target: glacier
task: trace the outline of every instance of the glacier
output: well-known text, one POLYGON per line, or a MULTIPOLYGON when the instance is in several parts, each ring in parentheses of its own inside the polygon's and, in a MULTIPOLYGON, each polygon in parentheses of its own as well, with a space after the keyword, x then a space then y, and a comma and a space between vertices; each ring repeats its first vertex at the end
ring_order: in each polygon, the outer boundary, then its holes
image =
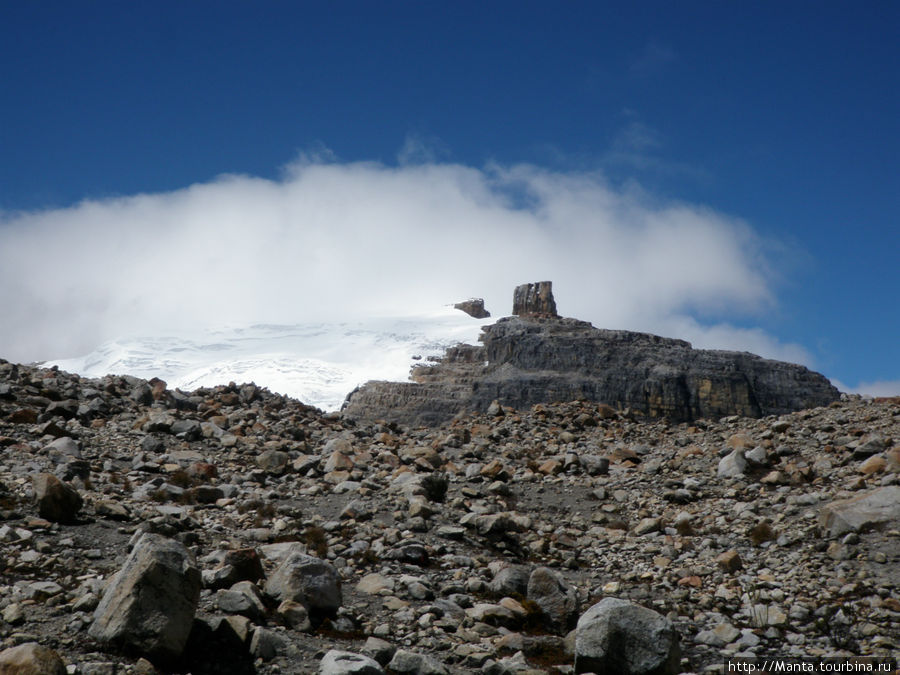
POLYGON ((87 377, 100 377, 110 374, 162 379, 171 387, 186 390, 222 384, 252 382, 327 411, 339 409, 348 393, 368 380, 402 381, 408 379, 410 368, 418 361, 441 355, 446 348, 459 343, 475 344, 482 327, 496 319, 475 319, 449 306, 425 314, 397 317, 364 317, 338 322, 314 322, 280 325, 262 323, 246 326, 222 326, 191 332, 170 331, 164 336, 128 336, 107 341, 82 357, 47 360, 43 365, 52 366, 87 377))

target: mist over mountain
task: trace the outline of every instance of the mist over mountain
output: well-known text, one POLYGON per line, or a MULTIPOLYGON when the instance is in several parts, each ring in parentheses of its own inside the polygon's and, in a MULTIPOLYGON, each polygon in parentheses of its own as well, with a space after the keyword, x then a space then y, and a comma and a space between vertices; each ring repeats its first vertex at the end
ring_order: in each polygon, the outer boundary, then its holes
POLYGON ((525 279, 551 278, 556 283, 563 313, 610 327, 643 330, 681 337, 703 346, 745 349, 788 360, 812 360, 806 349, 743 323, 762 318, 776 306, 776 249, 741 221, 703 206, 660 201, 635 187, 612 187, 600 173, 556 172, 526 165, 477 168, 456 164, 427 163, 391 167, 374 163, 342 163, 305 158, 287 168, 280 181, 230 175, 172 192, 86 201, 67 208, 3 215, 0 230, 0 302, 7 311, 0 338, 4 357, 22 361, 80 356, 106 341, 126 336, 174 334, 221 325, 281 324, 423 313, 470 296, 484 297, 489 307, 507 307, 509 290, 525 279))
MULTIPOLYGON (((327 154, 297 159, 277 180, 231 175, 170 192, 84 201, 70 207, 0 214, 0 301, 5 317, 0 326, 0 351, 4 358, 24 362, 78 358, 115 364, 110 352, 149 337, 157 344, 158 366, 177 380, 195 369, 172 371, 164 365, 177 345, 164 345, 164 336, 188 337, 230 327, 379 321, 402 316, 422 317, 466 297, 479 296, 501 317, 510 303, 509 290, 526 279, 554 279, 562 315, 588 320, 598 327, 641 331, 690 341, 695 347, 744 351, 819 368, 821 344, 803 344, 782 338, 766 326, 778 326, 781 290, 804 251, 760 234, 747 223, 704 206, 661 199, 632 184, 613 186, 600 172, 555 171, 529 165, 475 167, 430 161, 392 166, 368 162, 338 162, 327 154)), ((254 369, 247 363, 219 369, 220 376, 250 374, 254 369)), ((276 354, 302 360, 318 356, 279 347, 276 354)), ((280 383, 287 365, 269 367, 271 385, 280 383)), ((314 375, 314 388, 345 375, 314 375)), ((874 393, 891 393, 897 383, 876 383, 874 393)), ((146 342, 135 350, 142 353, 140 368, 150 364, 146 342)), ((855 390, 853 380, 841 388, 855 390)))
POLYGON ((412 364, 439 355, 448 347, 459 342, 475 342, 481 326, 490 320, 477 320, 451 308, 444 308, 428 315, 340 322, 317 322, 289 325, 258 325, 210 330, 188 334, 130 338, 108 341, 85 356, 46 363, 89 377, 100 377, 112 373, 164 379, 171 387, 189 391, 198 387, 233 382, 253 382, 327 411, 337 410, 349 392, 366 381, 376 379, 405 380, 412 364))

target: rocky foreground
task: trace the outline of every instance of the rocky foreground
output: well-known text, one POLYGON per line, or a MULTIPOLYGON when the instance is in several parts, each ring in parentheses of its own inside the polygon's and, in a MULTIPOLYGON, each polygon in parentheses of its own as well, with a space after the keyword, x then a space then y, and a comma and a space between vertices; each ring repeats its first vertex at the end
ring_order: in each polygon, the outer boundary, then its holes
POLYGON ((730 656, 895 655, 900 646, 900 400, 848 400, 805 411, 754 419, 735 416, 689 423, 642 422, 601 403, 540 404, 519 412, 494 403, 486 412, 461 416, 439 428, 409 429, 327 414, 250 384, 184 392, 168 390, 163 382, 111 376, 98 380, 0 362, 0 673, 435 673, 712 672, 730 656))

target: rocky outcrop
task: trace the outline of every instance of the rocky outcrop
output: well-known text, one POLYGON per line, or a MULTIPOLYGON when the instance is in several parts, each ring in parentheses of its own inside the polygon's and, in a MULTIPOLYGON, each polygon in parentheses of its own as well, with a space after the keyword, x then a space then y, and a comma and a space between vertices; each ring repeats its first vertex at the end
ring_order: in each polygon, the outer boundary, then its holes
POLYGON ((852 532, 863 532, 868 530, 896 528, 900 523, 900 486, 892 485, 865 492, 849 499, 836 501, 823 507, 820 513, 820 525, 830 536, 837 536, 852 532))
MULTIPOLYGON (((507 317, 483 329, 480 346, 460 345, 449 350, 439 362, 414 367, 409 383, 371 382, 350 394, 343 412, 356 419, 382 419, 413 425, 434 425, 446 422, 462 411, 486 411, 493 401, 519 409, 543 402, 585 400, 602 403, 646 417, 665 418, 678 422, 732 415, 759 417, 825 405, 839 399, 839 391, 823 376, 798 365, 765 359, 751 353, 693 349, 688 342, 637 332, 598 329, 588 323, 571 318, 507 317)), ((546 307, 534 301, 535 291, 518 293, 525 299, 519 307, 546 307)))
POLYGON ((539 282, 520 285, 515 288, 512 314, 516 316, 554 318, 558 317, 556 305, 552 292, 552 282, 548 281, 539 282))
POLYGON ((465 301, 455 304, 453 308, 460 310, 477 319, 487 318, 491 316, 490 312, 486 310, 483 298, 472 298, 465 301))

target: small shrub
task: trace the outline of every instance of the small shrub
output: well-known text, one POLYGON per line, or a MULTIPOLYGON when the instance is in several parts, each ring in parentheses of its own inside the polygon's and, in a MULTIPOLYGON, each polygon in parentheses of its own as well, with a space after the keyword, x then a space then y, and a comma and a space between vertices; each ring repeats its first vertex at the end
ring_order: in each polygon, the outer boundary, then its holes
POLYGON ((855 651, 860 647, 852 634, 852 629, 857 620, 855 607, 850 603, 846 603, 840 606, 829 607, 825 615, 816 620, 815 624, 820 633, 828 637, 834 648, 855 651))
POLYGON ((448 480, 446 475, 436 471, 435 473, 427 474, 423 477, 421 483, 426 493, 427 498, 431 501, 437 503, 443 503, 448 489, 448 480))
POLYGON ((308 549, 314 552, 320 558, 326 556, 328 552, 327 536, 325 530, 318 526, 308 526, 304 533, 305 542, 308 549))
POLYGON ((148 493, 148 497, 153 501, 160 503, 164 503, 168 501, 169 495, 167 491, 162 489, 156 489, 148 493))
POLYGON ((184 470, 178 469, 170 474, 167 481, 171 484, 184 489, 194 486, 194 481, 184 470))
POLYGON ((767 520, 762 520, 747 533, 752 543, 756 546, 760 546, 762 543, 776 539, 777 535, 767 520))
POLYGON ((180 495, 178 495, 175 501, 179 504, 184 505, 191 505, 196 504, 196 495, 194 491, 189 489, 185 489, 180 495))
POLYGON ((18 503, 18 500, 15 495, 0 495, 0 509, 14 511, 18 503))
POLYGON ((373 566, 379 563, 380 559, 376 553, 371 549, 367 549, 353 557, 360 566, 373 566))

